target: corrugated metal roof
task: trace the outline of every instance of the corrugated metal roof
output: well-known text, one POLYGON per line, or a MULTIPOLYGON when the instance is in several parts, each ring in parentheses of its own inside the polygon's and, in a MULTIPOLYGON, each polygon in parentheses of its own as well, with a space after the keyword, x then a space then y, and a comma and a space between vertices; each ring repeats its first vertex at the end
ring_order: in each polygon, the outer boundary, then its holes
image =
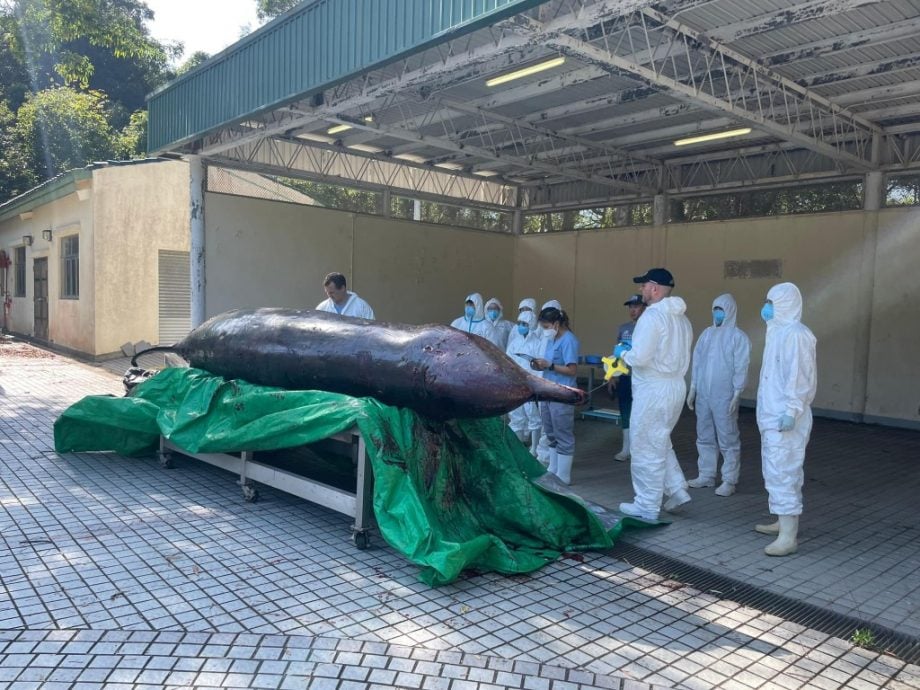
POLYGON ((148 150, 160 151, 224 125, 305 96, 404 56, 414 54, 432 43, 446 41, 540 4, 543 0, 337 0, 317 0, 302 4, 182 77, 148 96, 149 117, 148 150))
MULTIPOLYGON (((324 91, 324 104, 309 100, 312 91, 302 92, 290 118, 279 108, 279 123, 253 109, 240 116, 254 119, 252 128, 221 126, 218 135, 197 138, 173 150, 241 160, 259 138, 283 138, 305 132, 324 135, 334 125, 351 124, 323 145, 327 154, 371 147, 365 154, 391 164, 394 154, 411 154, 416 168, 448 162, 464 167, 456 173, 467 176, 484 168, 501 170, 505 180, 551 180, 551 184, 583 184, 587 193, 597 194, 595 170, 606 176, 624 158, 639 174, 676 164, 688 166, 673 175, 684 185, 742 183, 745 173, 793 179, 799 173, 856 174, 877 164, 869 159, 872 137, 879 133, 892 144, 881 164, 920 167, 920 116, 920 0, 673 0, 644 10, 630 0, 551 0, 501 4, 506 11, 523 13, 500 28, 465 28, 462 41, 437 44, 460 32, 437 35, 403 61, 369 63, 368 71, 324 91), (486 85, 487 78, 561 53, 567 56, 564 66, 493 88, 486 85), (753 127, 749 136, 701 143, 675 151, 672 140, 694 133, 710 133, 742 126, 753 127), (710 162, 712 170, 733 170, 736 176, 682 180, 694 160, 710 162), (761 72, 754 78, 745 61, 718 53, 722 46, 768 67, 780 80, 761 72), (909 146, 886 136, 879 124, 905 123, 896 134, 916 138, 909 146), (790 81, 806 86, 812 95, 798 100, 790 81), (632 65, 621 68, 604 58, 608 50, 632 65), (558 172, 526 162, 558 161, 558 172), (695 94, 666 81, 670 76, 699 91, 695 94), (572 42, 561 48, 551 37, 560 33, 572 42), (637 161, 615 151, 624 148, 643 157, 637 161), (826 106, 823 96, 841 104, 844 112, 826 106), (560 29, 537 35, 540 26, 561 25, 560 29), (469 67, 462 61, 475 51, 479 60, 469 67), (850 117, 865 112, 874 123, 850 117), (591 50, 571 50, 572 43, 590 46, 591 50), (730 96, 724 92, 726 76, 732 85, 730 96), (733 151, 749 157, 741 164, 733 151), (370 113, 373 125, 363 125, 370 113)), ((279 89, 286 73, 264 61, 246 65, 239 78, 256 73, 279 89)), ((325 79, 330 65, 350 65, 354 56, 327 45, 325 79)), ((204 103, 220 113, 227 95, 217 90, 204 103)), ((263 86, 246 83, 233 97, 260 100, 248 90, 263 86)), ((636 194, 636 188, 608 186, 609 194, 636 194)), ((398 43, 406 27, 387 25, 398 43)), ((638 193, 653 193, 660 186, 653 182, 638 193)), ((439 6, 453 6, 460 0, 445 0, 439 6)), ((327 0, 331 5, 355 0, 327 0)))

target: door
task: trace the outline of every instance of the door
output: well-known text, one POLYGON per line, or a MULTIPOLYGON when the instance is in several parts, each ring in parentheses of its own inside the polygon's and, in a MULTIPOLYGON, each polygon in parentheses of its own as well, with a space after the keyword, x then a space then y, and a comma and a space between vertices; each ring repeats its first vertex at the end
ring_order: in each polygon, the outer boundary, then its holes
POLYGON ((48 258, 36 258, 33 264, 34 294, 34 338, 41 340, 48 340, 48 258))

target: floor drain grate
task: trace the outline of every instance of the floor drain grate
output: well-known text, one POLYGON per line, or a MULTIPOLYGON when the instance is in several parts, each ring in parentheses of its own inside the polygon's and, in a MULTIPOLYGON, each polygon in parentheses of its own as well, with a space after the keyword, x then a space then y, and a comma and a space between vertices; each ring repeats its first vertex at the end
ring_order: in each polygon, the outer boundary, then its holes
POLYGON ((669 557, 656 554, 635 545, 619 542, 614 547, 611 553, 614 557, 668 578, 678 580, 702 591, 752 607, 835 637, 850 640, 856 630, 870 630, 872 642, 871 649, 889 654, 909 663, 920 664, 920 638, 893 630, 855 617, 842 614, 770 591, 669 557))

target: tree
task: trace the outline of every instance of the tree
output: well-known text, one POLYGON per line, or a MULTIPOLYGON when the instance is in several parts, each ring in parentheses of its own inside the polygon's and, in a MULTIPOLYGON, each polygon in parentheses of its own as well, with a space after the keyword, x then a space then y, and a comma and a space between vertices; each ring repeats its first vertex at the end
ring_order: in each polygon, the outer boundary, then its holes
POLYGON ((289 10, 297 5, 302 3, 305 0, 257 0, 257 15, 260 20, 270 19, 278 16, 289 10))
POLYGON ((94 161, 116 158, 115 134, 106 117, 107 102, 104 94, 97 92, 82 93, 68 87, 58 87, 38 92, 30 97, 18 110, 14 134, 33 185, 41 181, 71 169, 84 166, 94 161))
POLYGON ((183 63, 176 69, 175 76, 178 77, 198 67, 209 59, 209 54, 203 51, 196 51, 183 63))
POLYGON ((27 191, 32 185, 32 179, 23 156, 22 148, 16 139, 14 114, 4 101, 0 100, 0 201, 4 201, 27 191))
POLYGON ((115 58, 166 65, 166 48, 149 36, 145 23, 153 18, 153 13, 141 0, 4 0, 0 6, 0 27, 12 50, 29 72, 33 88, 40 89, 57 82, 89 88, 95 68, 88 46, 105 49, 115 58))

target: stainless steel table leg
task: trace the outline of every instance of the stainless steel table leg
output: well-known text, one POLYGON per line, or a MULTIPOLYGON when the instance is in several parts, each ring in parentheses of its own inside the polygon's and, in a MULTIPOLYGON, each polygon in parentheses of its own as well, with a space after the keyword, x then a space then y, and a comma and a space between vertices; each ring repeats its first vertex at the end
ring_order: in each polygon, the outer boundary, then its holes
POLYGON ((355 522, 353 526, 352 540, 359 549, 364 549, 368 547, 370 542, 369 533, 369 525, 371 521, 373 512, 372 501, 372 470, 367 460, 366 446, 363 437, 357 433, 352 445, 357 473, 355 511, 355 522))
POLYGON ((160 435, 158 455, 158 461, 161 466, 166 469, 171 469, 175 467, 172 461, 172 454, 168 447, 165 437, 161 436, 160 435))
POLYGON ((241 461, 240 484, 245 502, 254 502, 258 501, 259 493, 254 483, 247 478, 247 463, 252 461, 254 454, 250 451, 243 451, 241 454, 241 461))

